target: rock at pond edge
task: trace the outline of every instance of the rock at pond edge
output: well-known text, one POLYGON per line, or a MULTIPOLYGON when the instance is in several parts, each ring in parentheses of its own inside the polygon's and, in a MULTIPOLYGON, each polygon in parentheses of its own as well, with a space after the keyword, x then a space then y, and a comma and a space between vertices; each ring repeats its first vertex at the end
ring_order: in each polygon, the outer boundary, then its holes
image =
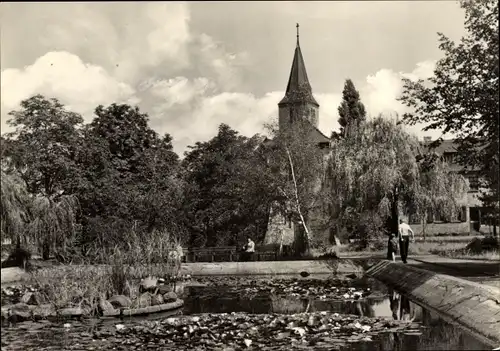
POLYGON ((164 303, 164 299, 162 295, 160 294, 156 294, 158 295, 153 295, 151 298, 151 305, 155 306, 156 305, 160 305, 164 303))
POLYGON ((134 307, 137 308, 142 308, 151 306, 151 294, 148 292, 144 292, 146 293, 141 294, 138 298, 133 304, 134 307))
POLYGON ((108 300, 112 305, 115 309, 125 308, 129 308, 132 304, 132 302, 130 298, 124 295, 114 295, 108 300))
POLYGON ((177 294, 173 292, 171 292, 164 294, 163 297, 165 303, 175 302, 178 298, 177 294))

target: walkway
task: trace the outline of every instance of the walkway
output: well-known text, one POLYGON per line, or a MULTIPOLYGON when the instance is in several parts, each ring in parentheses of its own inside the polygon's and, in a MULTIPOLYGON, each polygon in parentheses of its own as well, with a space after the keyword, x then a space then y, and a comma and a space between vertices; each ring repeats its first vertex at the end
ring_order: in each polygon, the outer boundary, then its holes
POLYGON ((408 265, 420 268, 442 274, 445 274, 477 282, 483 284, 491 285, 500 288, 500 261, 482 260, 476 260, 456 259, 443 257, 432 255, 426 256, 418 256, 408 259, 408 265))

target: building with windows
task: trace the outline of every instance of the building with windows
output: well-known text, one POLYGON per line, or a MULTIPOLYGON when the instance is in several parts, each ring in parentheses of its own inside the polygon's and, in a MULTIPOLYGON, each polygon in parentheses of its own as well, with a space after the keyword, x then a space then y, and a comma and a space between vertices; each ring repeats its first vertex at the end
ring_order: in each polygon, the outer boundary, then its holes
MULTIPOLYGON (((306 121, 310 123, 301 123, 300 128, 307 129, 305 135, 309 142, 315 143, 326 155, 331 145, 331 139, 318 130, 320 106, 313 95, 300 45, 298 27, 297 23, 297 39, 292 64, 284 98, 278 103, 279 121, 279 130, 283 131, 299 121, 306 121)), ((429 214, 425 229, 427 233, 438 232, 470 233, 471 229, 477 229, 481 222, 481 212, 482 204, 479 196, 481 191, 478 171, 467 171, 458 163, 457 152, 457 146, 454 140, 445 140, 437 147, 428 150, 441 156, 449 165, 453 171, 462 173, 468 181, 469 187, 469 192, 462 202, 463 206, 457 220, 450 223, 448 219, 444 218, 437 213, 429 214)), ((281 242, 285 245, 291 244, 297 234, 303 228, 290 218, 286 218, 273 210, 273 205, 271 208, 265 240, 265 244, 281 242)), ((324 215, 325 210, 319 205, 317 209, 310 211, 307 221, 310 231, 316 234, 320 233, 320 237, 333 239, 331 224, 324 215)), ((417 234, 422 231, 422 226, 417 219, 410 216, 409 220, 417 234)), ((262 143, 271 148, 274 141, 267 139, 262 143)), ((433 141, 426 137, 422 143, 427 146, 433 141)))
MULTIPOLYGON (((330 146, 330 138, 325 135, 318 129, 319 121, 319 110, 320 106, 313 95, 311 85, 309 81, 303 56, 301 51, 299 37, 299 26, 297 23, 297 37, 295 50, 287 86, 284 97, 278 104, 279 126, 279 131, 285 131, 293 125, 299 123, 304 133, 302 135, 309 142, 313 143, 318 146, 318 149, 326 153, 330 146), (305 121, 309 123, 302 123, 305 121)), ((283 243, 285 246, 291 244, 298 232, 302 230, 302 226, 294 221, 290 218, 286 218, 275 211, 276 207, 271 206, 269 220, 265 240, 265 244, 274 243, 283 243)), ((307 221, 311 232, 316 233, 325 226, 321 211, 316 211, 312 210, 307 221)), ((272 140, 266 141, 268 147, 272 147, 272 140)), ((321 184, 319 182, 313 186, 320 188, 321 184)))
MULTIPOLYGON (((480 199, 481 192, 485 190, 481 188, 480 173, 476 170, 466 170, 458 161, 458 145, 454 139, 443 140, 438 147, 429 147, 433 140, 429 137, 424 137, 423 144, 428 147, 428 152, 433 152, 442 158, 448 165, 452 171, 462 174, 467 180, 469 189, 460 215, 458 219, 462 225, 455 225, 457 232, 470 232, 474 230, 478 231, 482 221, 482 209, 483 205, 480 199)), ((447 223, 444 218, 440 218, 438 214, 431 214, 428 219, 429 224, 434 224, 435 230, 439 231, 439 223, 443 228, 445 224, 452 229, 454 227, 447 223)))

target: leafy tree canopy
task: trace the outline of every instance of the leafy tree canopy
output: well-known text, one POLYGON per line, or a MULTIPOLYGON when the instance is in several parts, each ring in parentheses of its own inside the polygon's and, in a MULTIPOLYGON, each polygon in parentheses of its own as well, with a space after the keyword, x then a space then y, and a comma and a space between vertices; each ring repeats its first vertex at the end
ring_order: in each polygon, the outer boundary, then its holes
POLYGON ((342 92, 343 98, 341 104, 338 109, 339 117, 339 123, 341 128, 340 133, 341 136, 345 136, 351 128, 355 133, 355 129, 357 129, 360 123, 364 122, 366 118, 366 111, 364 106, 360 99, 359 93, 356 89, 351 79, 347 79, 345 83, 343 93, 342 92))
POLYGON ((486 177, 486 186, 493 191, 487 195, 494 205, 498 209, 499 182, 498 177, 499 151, 499 83, 498 2, 494 0, 485 0, 469 1, 463 0, 459 3, 465 11, 465 27, 466 33, 459 43, 455 43, 443 34, 439 33, 439 47, 445 56, 437 62, 433 77, 425 81, 404 79, 404 89, 401 99, 403 103, 412 108, 412 112, 404 115, 403 121, 408 124, 427 123, 425 130, 442 129, 444 133, 456 134, 461 156, 460 162, 470 168, 481 169, 486 177))
MULTIPOLYGON (((427 180, 422 180, 422 168, 416 157, 422 152, 419 141, 405 132, 402 128, 382 117, 364 123, 357 134, 340 140, 335 143, 328 159, 327 176, 327 203, 333 221, 341 225, 356 224, 363 214, 374 213, 383 220, 379 222, 380 230, 385 226, 388 232, 397 232, 399 214, 408 214, 420 205, 427 206, 426 200, 440 202, 434 198, 445 196, 448 202, 441 198, 441 203, 454 203, 464 196, 463 178, 456 179, 452 176, 440 179, 444 172, 430 171, 434 166, 429 166, 426 174, 427 180), (427 185, 439 181, 440 186, 445 179, 454 183, 423 191, 427 185), (438 193, 444 186, 448 191, 444 194, 438 193)), ((349 229, 356 231, 354 227, 349 229)))
POLYGON ((30 194, 40 194, 51 197, 62 194, 69 186, 79 178, 79 170, 75 160, 79 145, 80 131, 83 121, 81 116, 68 110, 56 99, 48 99, 40 95, 36 95, 21 102, 21 109, 8 113, 12 118, 7 122, 10 126, 15 127, 15 131, 5 135, 5 148, 3 155, 7 169, 18 171, 25 183, 30 194))

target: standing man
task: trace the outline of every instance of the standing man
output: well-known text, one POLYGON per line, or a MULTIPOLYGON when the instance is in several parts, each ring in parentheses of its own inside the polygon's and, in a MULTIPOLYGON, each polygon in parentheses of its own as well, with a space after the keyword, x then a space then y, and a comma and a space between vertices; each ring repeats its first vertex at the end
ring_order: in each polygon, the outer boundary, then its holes
POLYGON ((406 223, 405 223, 403 219, 400 219, 399 229, 398 231, 400 251, 400 255, 403 262, 403 263, 407 263, 407 259, 410 239, 413 243, 414 239, 414 233, 410 226, 406 223), (411 240, 410 238, 411 235, 411 240))

